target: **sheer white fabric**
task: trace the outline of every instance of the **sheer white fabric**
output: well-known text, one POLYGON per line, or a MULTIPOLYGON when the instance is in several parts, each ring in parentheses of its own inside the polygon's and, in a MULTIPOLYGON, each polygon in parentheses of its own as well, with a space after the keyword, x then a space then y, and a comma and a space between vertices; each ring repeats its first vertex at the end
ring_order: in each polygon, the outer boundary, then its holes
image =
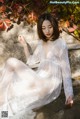
POLYGON ((59 96, 61 91, 62 81, 63 81, 64 88, 66 99, 70 96, 74 94, 73 93, 71 78, 70 66, 68 56, 68 51, 66 45, 66 43, 60 38, 55 41, 48 41, 48 44, 46 48, 43 47, 43 42, 41 39, 33 55, 29 57, 26 64, 20 61, 15 58, 12 58, 8 59, 3 70, 3 72, 2 76, 0 80, 0 110, 8 110, 9 114, 9 116, 19 112, 24 109, 26 108, 27 110, 31 109, 36 108, 49 103, 55 99, 59 96), (31 68, 36 68, 34 67, 39 67, 35 70, 31 68))

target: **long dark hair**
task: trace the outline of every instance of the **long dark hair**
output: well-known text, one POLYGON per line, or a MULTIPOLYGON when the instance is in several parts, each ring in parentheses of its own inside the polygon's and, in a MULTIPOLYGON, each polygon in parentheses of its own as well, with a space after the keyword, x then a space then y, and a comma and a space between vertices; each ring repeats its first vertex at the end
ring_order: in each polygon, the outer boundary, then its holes
POLYGON ((42 28, 42 24, 44 20, 49 20, 51 23, 54 31, 53 34, 53 39, 51 40, 56 40, 59 36, 59 29, 57 20, 49 13, 43 13, 43 14, 39 16, 37 24, 37 27, 39 38, 46 42, 47 42, 48 39, 46 37, 43 33, 42 28))

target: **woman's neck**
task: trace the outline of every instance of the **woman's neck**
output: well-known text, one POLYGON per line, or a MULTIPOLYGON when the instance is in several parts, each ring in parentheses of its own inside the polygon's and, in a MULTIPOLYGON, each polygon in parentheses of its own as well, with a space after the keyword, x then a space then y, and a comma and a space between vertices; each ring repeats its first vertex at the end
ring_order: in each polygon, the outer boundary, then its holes
POLYGON ((53 37, 53 36, 49 38, 47 38, 48 41, 52 41, 53 37))

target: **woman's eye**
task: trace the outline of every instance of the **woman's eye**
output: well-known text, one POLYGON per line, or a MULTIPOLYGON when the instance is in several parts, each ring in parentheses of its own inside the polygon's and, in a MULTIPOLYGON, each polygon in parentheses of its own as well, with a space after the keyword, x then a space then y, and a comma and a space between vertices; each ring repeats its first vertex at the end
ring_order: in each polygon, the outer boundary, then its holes
POLYGON ((51 28, 52 28, 52 26, 48 27, 51 28))
POLYGON ((42 28, 43 31, 45 28, 42 28))

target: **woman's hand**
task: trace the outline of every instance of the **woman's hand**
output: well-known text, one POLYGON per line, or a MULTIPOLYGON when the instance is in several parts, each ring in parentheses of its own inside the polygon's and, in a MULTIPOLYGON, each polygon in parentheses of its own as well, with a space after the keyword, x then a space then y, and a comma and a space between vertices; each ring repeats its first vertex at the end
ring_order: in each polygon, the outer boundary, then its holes
POLYGON ((18 36, 18 40, 21 44, 24 48, 26 46, 26 42, 23 36, 18 36))
POLYGON ((25 40, 23 36, 18 36, 18 40, 21 44, 23 46, 26 57, 26 61, 28 57, 29 57, 30 53, 27 45, 25 40))
POLYGON ((73 98, 72 96, 69 96, 65 103, 65 106, 69 108, 71 108, 73 104, 74 103, 73 98))

